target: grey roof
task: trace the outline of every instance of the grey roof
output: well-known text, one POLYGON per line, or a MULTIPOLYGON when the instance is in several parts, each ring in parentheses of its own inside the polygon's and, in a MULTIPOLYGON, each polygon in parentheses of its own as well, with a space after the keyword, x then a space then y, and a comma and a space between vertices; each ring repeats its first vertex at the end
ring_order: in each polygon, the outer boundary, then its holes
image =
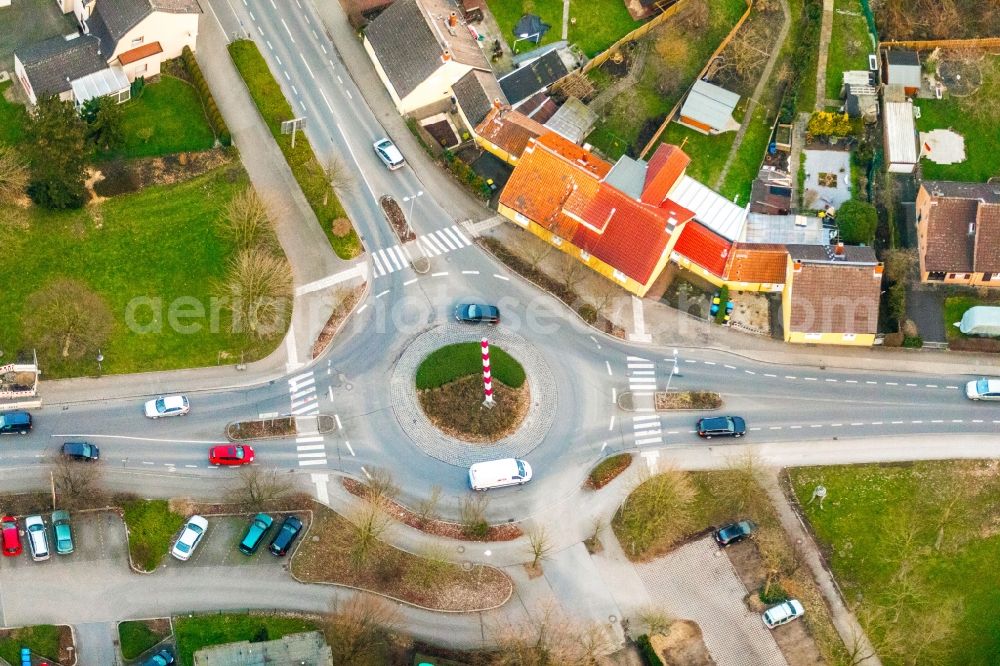
POLYGON ((738 94, 702 80, 697 80, 693 86, 681 110, 681 115, 692 119, 718 130, 724 130, 735 124, 732 114, 740 98, 738 94))
POLYGON ((548 121, 544 123, 546 127, 554 131, 570 141, 580 144, 590 132, 597 120, 597 115, 578 99, 570 96, 548 121))
POLYGON ((790 244, 785 247, 793 260, 809 263, 828 263, 866 265, 877 265, 878 261, 873 248, 868 246, 843 245, 843 259, 836 258, 835 246, 829 245, 806 245, 790 244))
POLYGON ((921 87, 921 70, 918 53, 911 51, 890 49, 886 52, 887 70, 887 83, 902 85, 906 87, 921 87))
POLYGON ((502 105, 507 105, 506 99, 492 72, 485 72, 475 69, 468 72, 451 87, 458 104, 469 121, 474 127, 483 121, 493 106, 494 99, 499 99, 502 105))
POLYGON ((515 105, 567 75, 569 71, 560 50, 554 50, 500 78, 499 83, 511 105, 515 105))
POLYGON ((1000 203, 1000 183, 972 183, 952 181, 936 181, 924 180, 921 185, 933 196, 940 197, 978 199, 986 203, 1000 203))
POLYGON ((441 66, 441 47, 424 18, 415 0, 397 0, 365 28, 365 35, 398 97, 402 99, 415 89, 441 66))
POLYGON ((104 53, 108 55, 112 54, 119 40, 142 20, 153 12, 153 8, 149 0, 96 0, 94 10, 86 21, 89 32, 100 39, 104 53))
POLYGON ((911 65, 919 67, 920 64, 918 52, 901 49, 890 49, 886 51, 886 59, 889 65, 911 65))
POLYGON ((207 647, 198 650, 194 656, 195 666, 266 666, 274 664, 293 664, 307 666, 333 666, 333 661, 330 647, 326 644, 322 632, 306 632, 284 636, 280 639, 253 643, 244 641, 207 647))
POLYGON ((747 222, 744 240, 748 243, 813 244, 827 245, 830 241, 831 230, 824 227, 822 218, 799 215, 775 215, 750 212, 747 217, 747 222))
POLYGON ((151 0, 154 10, 158 11, 162 11, 170 13, 203 13, 198 0, 151 0))
POLYGON ((647 163, 632 158, 623 154, 604 178, 609 185, 637 200, 641 198, 646 175, 647 163))
POLYGON ((96 38, 84 34, 71 39, 59 36, 15 50, 15 55, 23 66, 36 96, 41 97, 71 90, 71 81, 93 73, 107 67, 107 60, 100 53, 100 44, 96 38))

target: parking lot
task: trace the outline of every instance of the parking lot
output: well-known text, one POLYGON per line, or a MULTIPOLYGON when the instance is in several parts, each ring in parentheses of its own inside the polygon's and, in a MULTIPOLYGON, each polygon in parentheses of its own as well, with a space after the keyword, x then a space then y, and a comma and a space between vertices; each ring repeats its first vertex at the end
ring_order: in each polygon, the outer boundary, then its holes
MULTIPOLYGON (((41 514, 46 523, 48 544, 52 553, 48 561, 32 562, 26 535, 21 536, 23 551, 19 557, 3 557, 0 566, 6 569, 20 570, 30 567, 42 567, 54 571, 67 569, 73 566, 101 561, 128 569, 127 556, 127 543, 124 525, 117 513, 109 511, 71 513, 71 522, 74 552, 68 555, 56 555, 54 551, 54 541, 51 522, 51 513, 41 514)), ((19 527, 23 533, 24 523, 23 518, 18 520, 19 527)))
MULTIPOLYGON (((192 566, 220 566, 229 567, 280 568, 287 563, 289 556, 276 557, 267 552, 267 547, 270 540, 277 532, 285 514, 269 514, 274 518, 274 522, 255 554, 249 557, 238 551, 238 546, 249 525, 252 516, 208 517, 209 527, 190 560, 182 562, 168 556, 163 561, 165 568, 177 570, 192 566)), ((307 514, 295 514, 305 522, 309 519, 307 514)))

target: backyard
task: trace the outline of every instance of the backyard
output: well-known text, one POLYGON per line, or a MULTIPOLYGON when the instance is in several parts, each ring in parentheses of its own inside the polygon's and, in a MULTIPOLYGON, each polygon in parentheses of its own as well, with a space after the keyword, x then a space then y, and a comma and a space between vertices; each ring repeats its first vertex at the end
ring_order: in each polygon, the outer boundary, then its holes
POLYGON ((0 8, 0 70, 8 70, 13 72, 13 53, 17 48, 40 42, 59 35, 68 34, 77 30, 77 25, 72 13, 63 15, 59 10, 57 4, 51 0, 14 0, 9 7, 0 8))
MULTIPOLYGON (((572 0, 570 3, 568 41, 577 45, 589 58, 604 51, 622 37, 643 23, 631 18, 622 0, 572 0)), ((563 0, 488 0, 488 5, 508 43, 519 52, 525 52, 534 48, 534 42, 524 39, 518 40, 513 33, 513 28, 523 14, 530 13, 538 15, 543 22, 551 26, 540 41, 539 46, 560 40, 563 12, 563 0)))
POLYGON ((145 85, 140 97, 131 100, 122 107, 125 142, 122 148, 105 157, 124 157, 129 158, 166 155, 181 152, 206 150, 213 147, 215 140, 214 134, 206 119, 198 94, 191 84, 169 75, 161 75, 158 82, 145 85))
POLYGON ((1000 55, 978 55, 964 54, 956 57, 972 59, 964 65, 970 71, 965 75, 981 78, 981 85, 967 97, 961 97, 946 93, 943 99, 924 99, 914 100, 920 111, 920 117, 916 119, 917 130, 924 133, 934 129, 951 129, 964 136, 966 159, 962 162, 950 165, 937 164, 925 158, 920 160, 920 168, 925 179, 985 182, 991 177, 1000 176, 1000 143, 996 129, 1000 118, 1000 55))
POLYGON ((915 462, 896 465, 865 465, 798 468, 790 471, 791 483, 850 606, 854 606, 884 664, 991 664, 1000 661, 1000 616, 995 612, 1000 600, 1000 571, 995 564, 1000 541, 997 518, 1000 507, 1000 466, 996 460, 915 462), (823 506, 809 501, 815 486, 822 484, 828 491, 823 506))
POLYGON ((842 72, 847 71, 860 70, 865 71, 869 70, 868 54, 875 52, 868 32, 868 28, 858 0, 835 0, 831 36, 829 45, 826 75, 826 98, 839 101, 842 84, 842 72))

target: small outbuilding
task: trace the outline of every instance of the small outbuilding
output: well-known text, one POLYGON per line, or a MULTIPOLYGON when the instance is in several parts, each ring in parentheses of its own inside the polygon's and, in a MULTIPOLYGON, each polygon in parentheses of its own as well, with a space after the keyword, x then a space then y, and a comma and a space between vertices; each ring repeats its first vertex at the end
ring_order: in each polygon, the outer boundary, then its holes
POLYGON ((954 324, 963 334, 970 335, 993 337, 1000 337, 1000 307, 976 306, 967 310, 964 314, 961 321, 954 324))
POLYGON ((885 101, 883 110, 884 128, 884 142, 886 158, 887 170, 894 173, 913 173, 918 159, 917 140, 912 103, 908 101, 904 102, 885 101))
POLYGON ((915 95, 921 87, 921 67, 918 52, 900 49, 887 49, 884 53, 884 68, 885 84, 890 85, 898 85, 902 86, 906 95, 915 95))
POLYGON ((739 130, 740 124, 733 119, 732 114, 740 99, 739 95, 703 80, 697 80, 691 89, 677 119, 678 123, 707 135, 739 130))

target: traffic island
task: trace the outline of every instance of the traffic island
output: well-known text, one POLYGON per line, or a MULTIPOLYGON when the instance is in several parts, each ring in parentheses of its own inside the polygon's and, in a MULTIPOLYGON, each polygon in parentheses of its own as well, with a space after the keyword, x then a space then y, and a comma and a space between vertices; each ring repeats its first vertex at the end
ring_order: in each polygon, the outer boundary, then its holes
POLYGON ((713 410, 722 407, 722 399, 719 393, 708 391, 675 391, 671 392, 661 391, 654 394, 654 403, 656 411, 685 410, 713 410))
POLYGON ((35 625, 10 629, 0 629, 0 658, 11 664, 22 664, 22 650, 26 648, 30 651, 32 659, 31 663, 40 663, 44 660, 65 664, 74 663, 75 648, 71 628, 67 625, 35 625))
POLYGON ((495 567, 467 562, 460 564, 449 561, 440 556, 422 557, 398 549, 373 537, 371 526, 376 523, 362 515, 357 526, 328 508, 318 504, 314 509, 314 523, 291 561, 291 573, 299 582, 334 584, 372 592, 405 603, 433 611, 473 612, 489 610, 505 604, 513 592, 513 583, 505 573, 495 567))

